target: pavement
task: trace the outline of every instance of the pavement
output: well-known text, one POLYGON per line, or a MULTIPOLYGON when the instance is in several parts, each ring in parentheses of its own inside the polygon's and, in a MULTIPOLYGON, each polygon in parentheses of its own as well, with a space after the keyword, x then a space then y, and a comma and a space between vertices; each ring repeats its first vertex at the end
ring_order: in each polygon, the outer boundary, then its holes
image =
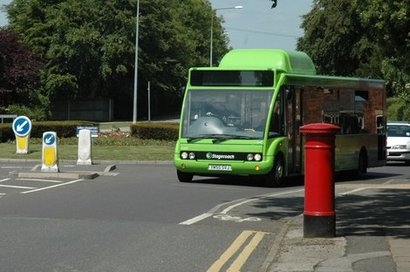
MULTIPOLYGON (((303 214, 297 214, 301 207, 301 202, 292 211, 289 217, 281 219, 285 222, 279 234, 276 236, 261 270, 265 272, 346 272, 410 272, 410 175, 402 179, 393 179, 383 184, 345 183, 336 183, 335 197, 336 223, 335 237, 325 238, 318 237, 310 238, 304 238, 304 219, 303 214)), ((92 179, 102 175, 111 175, 116 166, 114 162, 95 162, 91 165, 76 166, 74 162, 70 164, 72 168, 62 167, 58 173, 41 172, 40 165, 36 165, 29 171, 24 172, 18 171, 9 173, 18 177, 47 178, 59 177, 64 178, 75 178, 92 179)), ((285 201, 281 208, 287 208, 292 209, 293 204, 285 201)), ((273 205, 270 208, 272 213, 277 213, 277 206, 273 205)))
POLYGON ((336 184, 336 237, 326 238, 317 237, 309 238, 304 238, 304 219, 303 214, 289 218, 274 243, 266 260, 263 271, 276 272, 353 272, 357 271, 382 272, 410 272, 410 175, 406 179, 392 180, 382 185, 364 184, 336 184))

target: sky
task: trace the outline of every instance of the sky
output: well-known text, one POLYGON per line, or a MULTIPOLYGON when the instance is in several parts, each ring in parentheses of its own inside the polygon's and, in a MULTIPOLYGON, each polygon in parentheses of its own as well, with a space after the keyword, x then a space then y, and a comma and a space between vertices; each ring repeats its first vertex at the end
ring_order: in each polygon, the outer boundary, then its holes
POLYGON ((236 49, 243 48, 279 48, 287 50, 295 50, 296 46, 297 38, 303 36, 303 31, 300 27, 302 20, 301 16, 309 12, 313 2, 312 0, 277 0, 277 6, 271 9, 272 3, 270 0, 211 0, 212 6, 216 11, 218 16, 223 16, 225 23, 222 24, 227 33, 230 40, 230 46, 236 49), (241 5, 243 9, 227 9, 217 10, 220 8, 227 8, 232 7, 241 5))
MULTIPOLYGON (((300 27, 302 21, 301 16, 307 13, 311 8, 313 0, 277 0, 277 6, 271 9, 272 3, 270 0, 211 0, 212 6, 216 10, 218 16, 223 16, 225 23, 222 24, 228 35, 230 42, 230 46, 237 49, 242 48, 279 48, 287 50, 295 50, 296 46, 297 38, 303 36, 303 31, 300 27), (227 9, 235 6, 242 6, 242 9, 227 9)), ((0 26, 7 25, 7 18, 5 12, 0 12, 0 26)), ((0 7, 11 2, 11 0, 0 0, 0 7)))

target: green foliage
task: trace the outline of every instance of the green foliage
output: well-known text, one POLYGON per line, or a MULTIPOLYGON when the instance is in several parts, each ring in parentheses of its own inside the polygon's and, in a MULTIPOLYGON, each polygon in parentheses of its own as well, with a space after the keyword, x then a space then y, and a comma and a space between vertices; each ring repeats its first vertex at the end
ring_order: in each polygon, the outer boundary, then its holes
POLYGON ((27 116, 28 117, 32 120, 41 121, 43 121, 47 119, 47 113, 46 113, 44 108, 39 106, 30 107, 23 105, 17 105, 13 104, 8 106, 8 111, 14 114, 27 116))
MULTIPOLYGON (((86 121, 63 121, 65 122, 57 121, 50 121, 40 122, 32 121, 32 129, 30 135, 31 138, 37 138, 42 139, 44 132, 49 131, 53 131, 57 133, 57 137, 61 138, 65 138, 76 137, 77 126, 82 125, 92 125, 94 124, 86 121)), ((4 142, 12 140, 15 138, 12 128, 11 124, 0 124, 0 138, 1 142, 4 142)))
MULTIPOLYGON (((55 1, 43 0, 30 1, 22 0, 15 0, 7 7, 10 28, 23 36, 26 43, 37 50, 48 63, 42 73, 41 93, 52 101, 59 99, 79 99, 110 98, 114 99, 117 118, 130 119, 134 77, 136 20, 136 0, 108 0, 104 1, 84 0, 59 0, 55 1)), ((149 80, 153 91, 152 107, 158 109, 158 115, 178 111, 181 98, 180 88, 185 85, 187 69, 193 66, 202 66, 208 64, 211 13, 211 6, 209 0, 140 0, 138 66, 138 89, 145 90, 149 80)), ((221 26, 221 18, 214 18, 214 51, 215 59, 219 59, 227 50, 227 39, 221 26)), ((146 93, 140 91, 138 99, 138 116, 147 112, 146 93)))
POLYGON ((168 140, 178 140, 178 133, 179 125, 176 123, 138 123, 131 126, 131 136, 136 137, 142 139, 147 139, 168 140))
MULTIPOLYGON (((141 144, 141 141, 149 140, 166 141, 176 141, 178 138, 179 123, 157 122, 139 122, 130 126, 131 133, 115 131, 107 133, 100 133, 99 137, 93 140, 96 145, 132 145, 136 143, 141 144)), ((66 144, 75 144, 73 139, 76 139, 77 126, 91 125, 92 126, 98 126, 98 125, 85 121, 46 121, 44 122, 32 122, 32 128, 30 136, 31 139, 39 139, 37 140, 32 140, 36 143, 40 143, 44 132, 49 131, 53 131, 57 133, 58 138, 66 144)), ((14 140, 15 136, 12 130, 11 124, 0 124, 0 141, 3 142, 14 140)))
POLYGON ((10 123, 5 124, 1 123, 0 124, 0 142, 6 142, 10 140, 15 138, 14 133, 12 129, 12 124, 10 123))
POLYGON ((381 78, 386 79, 388 90, 388 96, 398 96, 410 103, 410 92, 408 86, 410 82, 410 38, 409 34, 410 16, 410 6, 408 1, 360 0, 347 1, 341 0, 328 1, 322 0, 315 0, 311 11, 303 17, 302 27, 305 31, 305 35, 298 40, 297 48, 308 53, 318 66, 317 68, 320 73, 327 74, 381 78))
POLYGON ((410 108, 408 102, 402 99, 398 98, 390 98, 387 100, 388 116, 388 120, 397 121, 410 121, 410 108))
POLYGON ((40 70, 43 65, 42 61, 33 50, 23 43, 21 37, 16 33, 5 28, 0 28, 0 109, 7 110, 7 106, 10 104, 22 104, 27 105, 38 102, 35 99, 37 95, 36 87, 39 87, 40 74, 40 70))
POLYGON ((42 138, 44 132, 48 131, 52 131, 56 132, 58 137, 60 138, 64 138, 75 137, 77 129, 76 131, 77 126, 84 125, 92 125, 94 124, 86 121, 47 121, 45 122, 33 122, 32 124, 31 137, 36 138, 42 138))

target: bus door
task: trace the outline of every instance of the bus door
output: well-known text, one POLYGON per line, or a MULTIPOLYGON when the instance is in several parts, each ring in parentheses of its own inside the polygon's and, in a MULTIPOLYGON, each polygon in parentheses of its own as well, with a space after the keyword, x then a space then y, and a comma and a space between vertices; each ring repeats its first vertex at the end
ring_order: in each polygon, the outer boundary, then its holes
POLYGON ((302 147, 303 149, 301 138, 299 131, 299 128, 302 124, 303 117, 302 114, 302 89, 291 86, 285 89, 284 101, 285 105, 285 132, 288 138, 288 173, 301 173, 302 169, 302 147))

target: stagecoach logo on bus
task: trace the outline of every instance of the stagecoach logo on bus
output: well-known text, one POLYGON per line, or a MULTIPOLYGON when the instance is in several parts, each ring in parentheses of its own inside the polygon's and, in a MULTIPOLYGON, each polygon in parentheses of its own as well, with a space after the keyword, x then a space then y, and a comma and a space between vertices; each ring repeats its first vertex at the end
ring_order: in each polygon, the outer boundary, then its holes
POLYGON ((221 160, 219 159, 229 160, 233 160, 235 159, 235 155, 233 154, 217 154, 209 152, 206 154, 206 158, 209 159, 214 159, 221 160))

